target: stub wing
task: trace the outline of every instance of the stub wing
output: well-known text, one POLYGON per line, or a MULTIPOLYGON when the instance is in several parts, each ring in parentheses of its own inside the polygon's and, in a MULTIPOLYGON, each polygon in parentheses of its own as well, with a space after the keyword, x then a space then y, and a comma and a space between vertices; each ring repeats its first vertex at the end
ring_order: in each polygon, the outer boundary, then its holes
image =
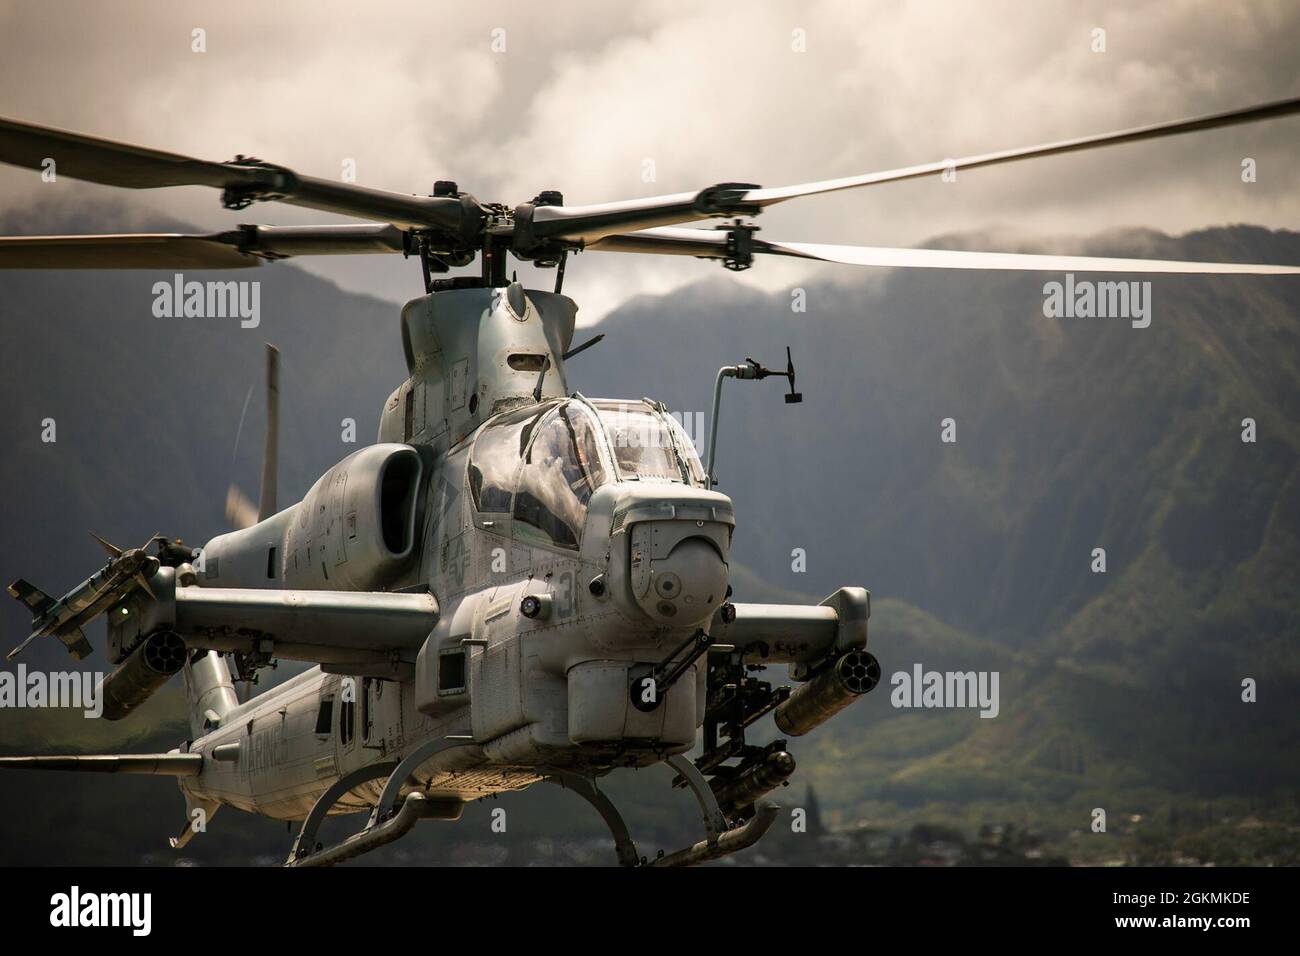
POLYGON ((137 590, 130 598, 130 613, 110 616, 110 644, 129 648, 151 633, 168 630, 179 634, 189 648, 316 663, 329 670, 390 677, 412 667, 415 656, 440 617, 438 604, 432 593, 412 593, 222 588, 177 585, 172 569, 163 568, 151 581, 153 597, 137 590))
POLYGON ((190 647, 266 656, 317 663, 326 671, 377 676, 405 676, 413 672, 414 657, 439 619, 438 603, 431 593, 354 592, 348 591, 286 591, 187 587, 175 589, 175 626, 190 647))
POLYGON ((831 656, 866 646, 870 603, 870 592, 860 587, 846 587, 838 590, 817 605, 753 604, 734 603, 734 617, 728 621, 721 610, 713 619, 710 634, 715 643, 732 645, 742 653, 746 663, 812 665, 831 656))

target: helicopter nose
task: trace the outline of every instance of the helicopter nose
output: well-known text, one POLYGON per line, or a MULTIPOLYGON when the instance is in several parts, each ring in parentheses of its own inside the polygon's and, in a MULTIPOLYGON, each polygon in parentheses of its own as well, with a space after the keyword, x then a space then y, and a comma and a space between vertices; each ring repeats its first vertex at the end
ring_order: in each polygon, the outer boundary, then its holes
POLYGON ((710 540, 700 537, 689 537, 677 543, 665 558, 651 560, 649 572, 644 579, 645 585, 637 595, 640 606, 657 623, 667 626, 695 626, 710 618, 725 597, 729 569, 717 548, 710 540))
POLYGON ((610 503, 609 592, 629 623, 647 622, 656 629, 694 629, 706 623, 727 599, 730 542, 736 519, 729 497, 711 490, 667 484, 651 485, 617 486, 617 497, 610 503))

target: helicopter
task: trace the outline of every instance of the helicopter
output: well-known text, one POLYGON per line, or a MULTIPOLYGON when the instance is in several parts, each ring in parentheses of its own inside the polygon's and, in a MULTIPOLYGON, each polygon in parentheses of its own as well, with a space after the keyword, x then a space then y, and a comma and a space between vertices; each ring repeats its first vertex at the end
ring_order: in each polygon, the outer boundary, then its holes
POLYGON ((421 820, 457 820, 468 802, 545 782, 562 786, 586 800, 608 825, 621 866, 697 865, 755 845, 780 812, 771 796, 796 770, 788 741, 820 726, 877 686, 882 668, 868 645, 870 591, 850 585, 809 606, 734 602, 729 573, 736 516, 730 497, 717 490, 714 462, 723 382, 783 377, 796 404, 794 362, 775 370, 750 359, 718 370, 705 460, 661 400, 590 398, 570 387, 566 362, 602 338, 574 345, 577 304, 562 293, 570 255, 589 251, 697 257, 741 272, 766 255, 873 267, 1121 273, 1296 275, 1298 266, 834 245, 761 239, 753 219, 769 206, 809 196, 1267 120, 1300 113, 1298 98, 1191 119, 781 188, 732 181, 670 195, 574 206, 552 189, 516 206, 480 201, 451 181, 437 181, 430 195, 409 195, 311 177, 250 156, 215 162, 0 118, 0 162, 132 190, 194 185, 219 189, 226 210, 277 201, 365 221, 346 225, 244 226, 221 232, 1 237, 0 269, 243 269, 301 256, 391 254, 419 260, 425 292, 401 308, 401 344, 408 374, 382 406, 376 440, 329 468, 297 503, 278 506, 278 350, 267 346, 267 418, 260 498, 256 505, 232 487, 225 511, 234 528, 194 549, 162 534, 125 551, 103 540, 109 563, 59 599, 20 579, 8 589, 32 614, 31 636, 9 655, 52 635, 78 660, 93 651, 81 628, 103 614, 112 669, 98 687, 106 719, 125 719, 178 673, 184 681, 191 737, 165 754, 3 756, 1 767, 169 775, 178 781, 187 814, 171 846, 184 848, 222 806, 300 825, 284 865, 328 867, 402 838, 421 820), (663 764, 699 804, 703 838, 675 852, 645 858, 599 781, 613 771, 663 764), (525 288, 507 275, 510 257, 556 271, 553 289, 525 288), (305 662, 309 668, 258 695, 238 693, 279 661, 305 662), (327 846, 318 837, 327 816, 367 814, 359 831, 327 846), (746 733, 769 714, 783 738, 753 744, 746 733), (767 668, 785 665, 793 688, 764 679, 767 668), (479 261, 477 274, 447 274, 479 261))

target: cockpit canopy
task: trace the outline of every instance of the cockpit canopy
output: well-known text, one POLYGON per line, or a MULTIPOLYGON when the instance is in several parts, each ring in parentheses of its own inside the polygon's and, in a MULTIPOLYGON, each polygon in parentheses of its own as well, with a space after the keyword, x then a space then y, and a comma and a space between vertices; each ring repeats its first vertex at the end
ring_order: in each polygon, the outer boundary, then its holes
POLYGON ((578 550, 589 499, 596 489, 610 481, 665 481, 704 487, 704 472, 692 442, 679 423, 660 408, 645 401, 584 400, 575 398, 536 404, 506 412, 488 421, 479 431, 470 454, 468 472, 471 495, 478 512, 511 515, 512 536, 527 543, 578 550))
POLYGON ((620 478, 627 480, 659 480, 681 482, 700 487, 705 485, 703 468, 691 440, 677 420, 660 409, 644 401, 597 400, 593 403, 598 412, 615 458, 620 478))

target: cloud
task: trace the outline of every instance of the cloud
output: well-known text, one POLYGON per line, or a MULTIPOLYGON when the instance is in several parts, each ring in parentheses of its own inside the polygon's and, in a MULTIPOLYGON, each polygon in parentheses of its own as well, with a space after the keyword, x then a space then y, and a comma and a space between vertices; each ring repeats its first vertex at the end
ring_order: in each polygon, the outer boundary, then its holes
MULTIPOLYGON (((251 153, 317 175, 338 176, 344 160, 355 160, 359 182, 395 190, 427 193, 436 179, 452 178, 482 199, 514 204, 552 187, 579 203, 693 189, 718 181, 803 182, 1217 111, 1300 93, 1292 56, 1300 41, 1300 9, 1282 2, 1229 5, 1210 0, 1135 6, 1120 2, 962 3, 762 2, 736 6, 659 0, 617 7, 595 2, 534 3, 140 3, 123 10, 96 3, 14 6, 0 13, 8 49, 0 67, 0 113, 216 159, 251 153), (190 51, 194 28, 206 30, 207 53, 190 51), (1106 52, 1093 52, 1096 29, 1105 30, 1106 52)), ((1239 220, 1294 228, 1300 211, 1299 119, 960 174, 956 183, 926 180, 810 199, 773 209, 762 217, 763 235, 795 240, 910 245, 943 233, 1001 225, 1044 234, 1083 233, 1138 224, 1173 231, 1239 220), (1243 158, 1257 160, 1258 182, 1241 182, 1243 158)), ((573 262, 568 282, 588 322, 634 294, 675 289, 717 265, 590 253, 573 262)), ((269 205, 227 214, 204 189, 128 194, 133 202, 214 228, 255 218, 273 223, 330 221, 317 213, 269 205)), ((412 263, 354 258, 306 264, 346 285, 399 300, 419 290, 412 263)), ((30 231, 40 231, 41 184, 26 172, 0 172, 0 208, 33 207, 30 231)), ((816 267, 768 261, 740 278, 768 289, 798 281, 816 267)), ((61 182, 57 188, 94 197, 115 191, 61 182)), ((552 280, 521 264, 520 277, 546 285, 552 280)))

